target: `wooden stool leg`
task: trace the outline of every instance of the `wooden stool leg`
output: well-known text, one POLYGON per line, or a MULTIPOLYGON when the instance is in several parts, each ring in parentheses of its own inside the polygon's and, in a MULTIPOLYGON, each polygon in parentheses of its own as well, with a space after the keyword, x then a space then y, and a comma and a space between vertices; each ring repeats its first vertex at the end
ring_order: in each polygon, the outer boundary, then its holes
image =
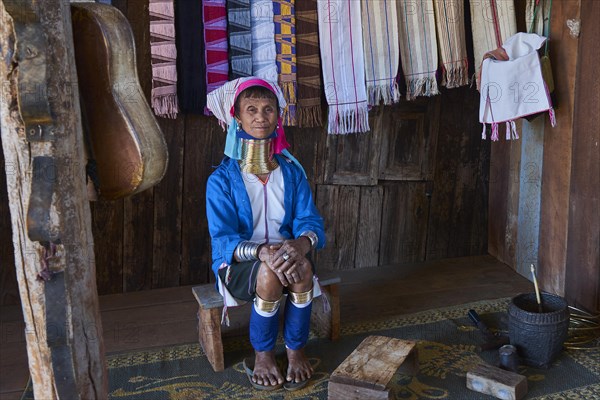
POLYGON ((199 310, 199 323, 198 327, 199 333, 199 341, 207 357, 215 372, 219 372, 224 370, 224 358, 222 341, 221 336, 221 316, 218 307, 206 310, 201 308, 199 310))
POLYGON ((332 284, 329 288, 330 299, 331 313, 331 325, 330 340, 338 340, 340 337, 340 306, 339 297, 338 284, 332 284))

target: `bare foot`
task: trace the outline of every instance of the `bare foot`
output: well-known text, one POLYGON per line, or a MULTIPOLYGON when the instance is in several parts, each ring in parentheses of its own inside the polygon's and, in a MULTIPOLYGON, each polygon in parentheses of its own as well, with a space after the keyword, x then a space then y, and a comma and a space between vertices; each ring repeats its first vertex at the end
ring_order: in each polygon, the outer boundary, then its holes
POLYGON ((255 351, 255 364, 254 366, 252 380, 260 385, 269 386, 275 386, 284 382, 282 374, 276 363, 274 351, 267 351, 263 352, 255 351))
POLYGON ((288 361, 288 366, 286 378, 287 382, 294 382, 298 383, 309 379, 312 375, 313 369, 309 361, 306 357, 304 353, 304 349, 294 350, 287 348, 286 349, 288 361))

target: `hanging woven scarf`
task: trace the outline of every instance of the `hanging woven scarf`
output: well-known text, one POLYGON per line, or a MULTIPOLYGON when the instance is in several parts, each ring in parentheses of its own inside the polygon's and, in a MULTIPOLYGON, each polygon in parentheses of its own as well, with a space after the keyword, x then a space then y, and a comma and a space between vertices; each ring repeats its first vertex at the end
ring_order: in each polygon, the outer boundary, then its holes
POLYGON ((229 44, 230 74, 230 79, 235 79, 241 77, 252 76, 252 48, 251 44, 252 40, 251 29, 251 13, 250 0, 227 0, 229 44))
MULTIPOLYGON (((541 36, 550 37, 550 24, 551 18, 552 0, 528 0, 526 6, 526 24, 529 33, 536 33, 541 36)), ((549 55, 549 39, 545 43, 544 53, 540 58, 542 69, 542 74, 552 101, 552 104, 555 110, 558 106, 551 63, 549 55)), ((526 118, 529 120, 534 116, 526 118)))
POLYGON ((472 31, 473 36, 475 74, 477 81, 477 88, 480 89, 480 77, 481 63, 485 53, 500 47, 506 39, 512 36, 517 32, 515 12, 514 4, 513 0, 471 0, 470 3, 472 31))
POLYGON ((296 14, 296 38, 297 68, 297 105, 296 116, 299 128, 322 126, 321 89, 321 67, 319 53, 318 21, 317 8, 317 0, 302 0, 297 3, 295 8, 296 14))
POLYGON ((545 0, 527 0, 526 7, 526 26, 529 33, 535 33, 539 35, 544 35, 545 25, 544 16, 549 14, 548 13, 549 10, 548 5, 550 3, 545 0), (537 3, 537 9, 535 8, 537 3))
POLYGON ((283 123, 287 126, 296 126, 296 49, 294 0, 273 0, 273 6, 275 29, 275 40, 277 51, 277 56, 278 82, 283 91, 287 104, 283 116, 283 123))
POLYGON ((399 60, 398 25, 395 0, 384 0, 375 2, 364 0, 361 1, 362 9, 363 35, 365 58, 365 71, 369 105, 377 105, 382 101, 388 105, 399 101, 400 95, 399 89, 395 78, 398 72, 399 60))
POLYGON ((435 31, 435 22, 433 4, 433 0, 399 1, 398 10, 400 48, 403 72, 405 77, 407 88, 406 99, 411 100, 419 96, 430 96, 439 94, 436 78, 436 72, 438 65, 437 47, 435 31))
MULTIPOLYGON (((204 27, 206 71, 207 94, 226 83, 228 79, 229 68, 228 63, 227 22, 227 17, 226 4, 225 0, 203 0, 203 11, 204 27)), ((206 108, 205 114, 210 114, 206 108)))
POLYGON ((204 30, 202 16, 202 3, 193 1, 177 1, 175 5, 177 46, 177 79, 179 107, 183 113, 203 114, 206 103, 206 71, 204 59, 205 51, 204 30))
POLYGON ((155 114, 161 117, 175 118, 178 112, 177 89, 177 77, 176 60, 177 54, 175 42, 174 9, 173 0, 150 0, 149 4, 150 26, 150 35, 152 79, 151 104, 155 114))
POLYGON ((466 45, 464 11, 463 3, 455 0, 435 0, 436 24, 441 61, 443 66, 442 85, 448 88, 454 88, 469 84, 468 72, 467 49, 466 45))
POLYGON ((328 120, 328 134, 345 134, 369 131, 367 95, 364 79, 364 53, 362 43, 361 4, 356 1, 340 0, 318 0, 319 30, 322 65, 325 93, 329 107, 328 120))
POLYGON ((261 78, 270 82, 277 82, 278 75, 276 61, 275 30, 273 19, 273 0, 251 0, 252 52, 252 67, 253 75, 261 78))

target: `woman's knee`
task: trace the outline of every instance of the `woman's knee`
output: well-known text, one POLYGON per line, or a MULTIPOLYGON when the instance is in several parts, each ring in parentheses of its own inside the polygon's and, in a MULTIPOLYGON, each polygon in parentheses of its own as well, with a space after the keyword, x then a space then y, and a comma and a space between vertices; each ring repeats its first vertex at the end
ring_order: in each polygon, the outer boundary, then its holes
POLYGON ((259 269, 257 276, 256 291, 262 299, 272 301, 277 300, 282 296, 283 286, 277 276, 265 263, 261 263, 259 269))
POLYGON ((303 292, 307 291, 311 289, 313 285, 313 269, 312 265, 308 259, 304 258, 298 263, 297 269, 301 278, 301 280, 292 285, 290 289, 295 292, 303 292))

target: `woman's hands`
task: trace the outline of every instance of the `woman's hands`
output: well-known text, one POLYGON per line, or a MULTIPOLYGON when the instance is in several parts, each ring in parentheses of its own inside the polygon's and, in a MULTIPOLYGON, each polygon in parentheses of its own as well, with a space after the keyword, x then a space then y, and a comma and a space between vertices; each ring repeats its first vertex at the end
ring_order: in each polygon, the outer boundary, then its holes
POLYGON ((287 240, 280 244, 274 245, 263 245, 259 248, 259 252, 258 256, 261 261, 265 262, 270 269, 277 275, 283 286, 287 287, 288 285, 301 282, 304 278, 303 273, 304 268, 300 268, 307 262, 305 256, 311 249, 311 243, 309 238, 302 236, 297 239, 291 240, 287 240))

